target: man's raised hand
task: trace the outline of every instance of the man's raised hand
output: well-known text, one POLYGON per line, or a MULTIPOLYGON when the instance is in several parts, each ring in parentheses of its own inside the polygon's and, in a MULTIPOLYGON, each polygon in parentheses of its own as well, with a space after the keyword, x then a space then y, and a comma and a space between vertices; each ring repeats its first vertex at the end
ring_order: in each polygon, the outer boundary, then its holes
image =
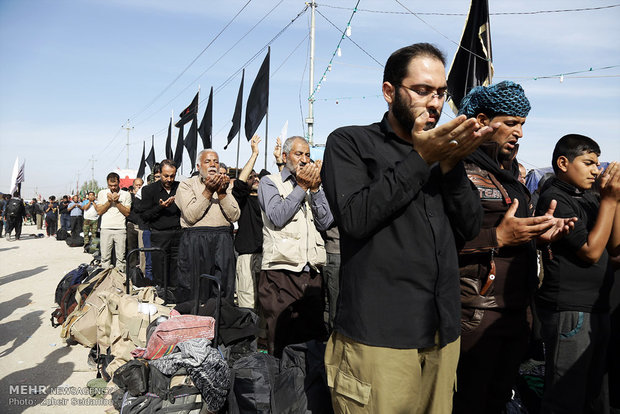
POLYGON ((411 133, 414 147, 420 156, 430 165, 439 161, 443 173, 450 171, 459 161, 476 150, 478 146, 488 139, 499 124, 494 124, 482 127, 475 118, 468 119, 462 115, 442 125, 429 130, 424 130, 429 116, 425 108, 418 108, 413 129, 411 133))

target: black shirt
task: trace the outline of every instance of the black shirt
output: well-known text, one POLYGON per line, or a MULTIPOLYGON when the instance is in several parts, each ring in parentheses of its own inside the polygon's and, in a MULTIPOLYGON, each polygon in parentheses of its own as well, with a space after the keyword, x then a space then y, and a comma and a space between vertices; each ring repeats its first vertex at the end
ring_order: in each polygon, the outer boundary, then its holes
POLYGON ((431 167, 414 151, 412 145, 398 138, 388 123, 386 114, 381 122, 365 126, 353 126, 337 129, 328 137, 321 176, 326 195, 340 231, 341 264, 340 289, 334 330, 359 342, 374 346, 407 349, 434 346, 436 332, 442 346, 457 339, 460 334, 460 298, 459 275, 455 237, 465 240, 475 237, 480 229, 482 210, 477 191, 468 179, 461 162, 444 177, 437 164, 431 167))
POLYGON ((160 180, 146 186, 142 187, 141 192, 141 199, 137 207, 136 211, 144 221, 144 222, 151 230, 163 230, 180 229, 180 219, 181 213, 175 202, 165 208, 159 204, 159 200, 165 201, 170 197, 175 195, 180 182, 173 181, 170 192, 165 190, 160 180))
POLYGON ((237 201, 240 208, 240 216, 238 222, 238 230, 235 237, 234 246, 236 251, 240 254, 245 254, 258 253, 262 251, 263 236, 262 231, 263 224, 258 197, 250 194, 251 190, 250 186, 246 182, 236 179, 233 185, 232 194, 237 201))
POLYGON ((137 206, 139 199, 137 199, 134 193, 130 192, 131 199, 131 203, 130 212, 126 219, 128 223, 132 223, 136 225, 141 229, 147 229, 144 224, 142 219, 137 212, 137 206))
POLYGON ((576 253, 587 241, 588 234, 594 226, 597 218, 600 203, 595 195, 589 191, 584 192, 571 185, 556 178, 550 178, 540 196, 537 207, 537 214, 544 214, 553 198, 558 202, 553 216, 563 218, 578 217, 573 230, 550 246, 551 254, 543 249, 544 276, 542 285, 537 296, 538 303, 544 307, 560 311, 606 312, 609 310, 609 294, 613 280, 613 273, 610 265, 608 252, 604 250, 598 262, 594 264, 587 263, 579 258, 576 253))
POLYGON ((61 215, 68 215, 71 213, 67 210, 70 202, 65 200, 61 200, 59 204, 59 211, 61 215))

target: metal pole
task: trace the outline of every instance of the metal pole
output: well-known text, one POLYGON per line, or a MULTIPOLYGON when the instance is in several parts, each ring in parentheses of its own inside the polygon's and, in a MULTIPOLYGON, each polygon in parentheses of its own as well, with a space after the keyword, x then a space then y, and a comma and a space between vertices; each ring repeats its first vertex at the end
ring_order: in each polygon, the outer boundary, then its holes
POLYGON ((239 168, 238 170, 239 164, 239 159, 240 147, 241 129, 239 129, 238 136, 237 148, 236 159, 236 164, 235 168, 236 172, 235 174, 235 178, 238 178, 239 172, 239 168))
POLYGON ((315 12, 316 4, 313 0, 311 3, 311 12, 310 49, 310 58, 309 81, 309 96, 308 105, 309 103, 308 117, 306 121, 308 129, 308 140, 311 147, 313 144, 313 129, 314 125, 313 106, 314 99, 313 95, 314 81, 314 61, 315 39, 315 12))
POLYGON ((88 161, 91 161, 91 179, 94 183, 94 162, 96 161, 93 154, 91 159, 88 161))
POLYGON ((267 166, 268 148, 267 149, 268 141, 268 106, 267 109, 265 120, 266 131, 265 134, 265 154, 264 169, 267 170, 267 166))
POLYGON ((129 167, 129 145, 130 147, 129 136, 130 130, 134 128, 129 126, 130 120, 128 119, 126 124, 122 128, 127 130, 127 143, 126 145, 127 149, 126 168, 127 170, 129 167))

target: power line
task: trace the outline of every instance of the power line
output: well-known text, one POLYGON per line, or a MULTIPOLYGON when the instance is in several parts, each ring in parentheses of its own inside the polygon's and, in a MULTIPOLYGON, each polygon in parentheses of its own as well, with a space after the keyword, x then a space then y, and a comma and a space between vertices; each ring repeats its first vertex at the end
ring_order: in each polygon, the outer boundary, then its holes
POLYGON ((303 9, 282 29, 266 44, 254 55, 247 61, 236 71, 214 90, 215 93, 217 93, 222 89, 229 83, 244 69, 259 56, 265 50, 287 30, 293 23, 307 11, 309 5, 305 5, 303 9))
MULTIPOLYGON (((266 18, 285 0, 281 0, 271 9, 251 28, 240 38, 214 62, 206 69, 195 79, 191 82, 184 88, 175 96, 163 105, 157 110, 142 121, 138 124, 144 123, 165 108, 171 103, 181 96, 184 92, 192 86, 199 80, 211 69, 218 63, 231 51, 246 37, 266 18)), ((204 103, 208 98, 200 100, 199 104, 204 103)))
POLYGON ((350 16, 345 29, 341 33, 341 37, 338 42, 336 47, 329 61, 328 65, 322 74, 321 79, 317 84, 313 91, 308 98, 309 101, 313 100, 315 96, 320 89, 322 83, 326 78, 327 71, 331 71, 332 65, 333 60, 336 54, 340 52, 340 46, 345 37, 350 35, 351 22, 353 18, 357 11, 357 7, 361 0, 357 0, 355 7, 352 12, 350 16))
POLYGON ((487 57, 480 56, 472 51, 462 46, 445 35, 433 26, 431 25, 423 19, 416 13, 412 11, 404 5, 398 0, 394 0, 397 3, 411 14, 415 16, 419 20, 429 27, 434 31, 443 37, 447 40, 455 44, 459 48, 464 50, 470 54, 484 61, 491 61, 487 57))
MULTIPOLYGON (((283 34, 293 23, 307 11, 309 5, 305 5, 303 9, 282 29, 264 46, 254 55, 247 61, 244 64, 241 68, 234 73, 213 91, 216 94, 235 78, 235 76, 239 73, 252 62, 269 46, 283 34)), ((139 123, 142 123, 149 119, 160 111, 157 111, 151 115, 146 119, 139 123)), ((164 131, 167 127, 159 131, 156 135, 160 132, 164 131)), ((203 102, 207 99, 204 99, 199 102, 203 102)), ((111 162, 116 161, 117 157, 111 162)))
POLYGON ((578 77, 569 75, 575 75, 585 73, 589 73, 597 71, 611 69, 620 67, 620 65, 611 65, 609 66, 600 67, 596 68, 590 67, 589 69, 576 71, 566 72, 556 74, 552 75, 532 76, 501 76, 501 77, 510 79, 529 80, 537 80, 544 79, 561 78, 559 79, 568 78, 592 78, 613 77, 617 77, 620 75, 612 75, 604 76, 606 75, 596 76, 584 76, 578 77))
MULTIPOLYGON (((614 5, 595 7, 570 9, 548 10, 517 12, 503 12, 489 13, 489 15, 528 15, 541 14, 556 13, 573 12, 592 11, 619 7, 620 4, 614 4, 614 5)), ((417 15, 442 16, 467 16, 467 13, 448 13, 426 12, 418 12, 417 15)), ((397 14, 404 15, 410 13, 394 11, 375 10, 358 8, 356 11, 383 14, 397 14)), ((354 10, 351 8, 326 4, 316 4, 320 6, 329 8, 347 10, 354 10)))
POLYGON ((284 60, 270 75, 270 79, 274 77, 275 75, 279 70, 288 60, 297 50, 309 36, 309 34, 306 34, 306 35, 297 45, 293 50, 284 60))
POLYGON ((248 0, 245 4, 209 43, 186 67, 175 79, 171 82, 145 107, 136 114, 130 117, 130 119, 134 119, 140 115, 149 108, 184 74, 206 51, 219 37, 232 23, 251 2, 253 0, 248 0))
MULTIPOLYGON (((353 43, 356 46, 363 52, 378 64, 379 66, 384 67, 384 65, 368 52, 364 49, 356 42, 349 36, 347 36, 347 39, 353 43)), ((330 20, 317 9, 316 8, 316 12, 335 28, 336 30, 340 31, 340 29, 330 20)))

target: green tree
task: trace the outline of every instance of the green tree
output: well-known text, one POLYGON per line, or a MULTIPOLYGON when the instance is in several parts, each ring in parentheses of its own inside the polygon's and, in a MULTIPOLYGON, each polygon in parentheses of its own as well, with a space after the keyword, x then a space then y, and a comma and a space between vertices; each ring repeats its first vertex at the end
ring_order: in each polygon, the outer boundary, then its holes
POLYGON ((95 192, 96 195, 102 188, 100 188, 96 180, 93 180, 95 179, 84 182, 80 188, 80 196, 85 197, 86 194, 91 191, 95 192))

